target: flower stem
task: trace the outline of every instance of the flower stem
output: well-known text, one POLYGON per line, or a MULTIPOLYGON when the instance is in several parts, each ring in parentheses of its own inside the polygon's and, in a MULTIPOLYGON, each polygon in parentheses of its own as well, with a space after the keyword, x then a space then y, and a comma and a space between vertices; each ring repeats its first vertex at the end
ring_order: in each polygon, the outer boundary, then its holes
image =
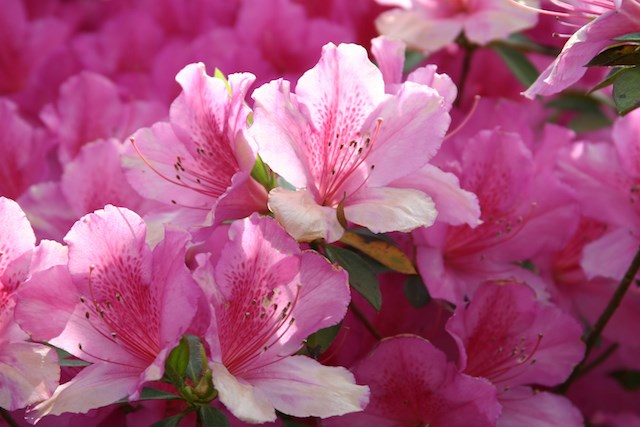
POLYGON ((561 393, 565 393, 569 387, 578 377, 592 369, 595 362, 607 357, 618 347, 610 348, 591 364, 587 366, 587 361, 608 322, 612 318, 620 304, 624 296, 634 280, 640 269, 640 248, 635 255, 630 265, 606 307, 594 325, 593 329, 588 334, 585 340, 586 347, 584 356, 582 360, 574 369, 572 373, 567 380, 556 389, 561 393))

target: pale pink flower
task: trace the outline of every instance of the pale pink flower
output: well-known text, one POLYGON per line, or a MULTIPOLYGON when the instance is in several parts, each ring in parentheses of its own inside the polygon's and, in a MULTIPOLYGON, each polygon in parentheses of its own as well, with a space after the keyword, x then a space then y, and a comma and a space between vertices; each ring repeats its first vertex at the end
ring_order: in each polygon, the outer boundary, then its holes
POLYGON ((256 211, 266 210, 266 190, 250 176, 256 156, 244 135, 250 110, 244 101, 248 89, 255 77, 249 73, 231 74, 227 83, 224 78, 207 76, 203 63, 188 65, 175 77, 184 90, 171 106, 171 123, 159 122, 151 127, 138 130, 132 138, 135 149, 123 161, 128 170, 127 177, 132 186, 145 197, 182 208, 191 208, 200 212, 199 223, 189 225, 200 225, 208 221, 219 223, 224 220, 242 218, 256 211))
POLYGON ((496 389, 485 378, 476 378, 459 372, 454 363, 447 361, 445 354, 428 341, 417 336, 409 335, 402 335, 382 340, 369 355, 355 365, 352 369, 357 380, 370 385, 371 391, 371 400, 364 412, 328 419, 322 426, 385 427, 410 427, 419 426, 442 427, 493 427, 501 409, 496 397, 496 389))
POLYGON ((535 421, 536 425, 554 427, 583 425, 580 413, 563 397, 543 392, 535 394, 528 385, 547 387, 557 385, 564 381, 583 357, 584 344, 581 340, 582 329, 575 319, 553 306, 538 301, 533 290, 523 283, 506 282, 486 282, 479 288, 466 306, 459 305, 447 324, 447 329, 458 343, 460 369, 468 375, 486 378, 496 386, 503 411, 498 426, 528 426, 535 421))
POLYGON ((28 416, 33 419, 68 412, 83 412, 110 404, 123 397, 137 398, 144 384, 162 378, 166 357, 188 327, 194 314, 200 292, 184 263, 187 234, 174 230, 167 230, 163 241, 152 251, 145 242, 145 225, 139 216, 129 210, 108 205, 105 209, 85 216, 74 225, 65 238, 69 247, 67 264, 59 264, 33 275, 21 295, 24 305, 21 315, 21 325, 38 337, 92 364, 84 369, 70 381, 58 387, 52 397, 36 406, 28 416), (51 298, 50 284, 55 282, 57 297, 51 298), (46 316, 47 324, 41 325, 46 316))
POLYGON ((49 397, 57 385, 60 374, 55 350, 39 343, 27 342, 30 338, 18 325, 14 320, 14 314, 16 302, 16 294, 28 276, 35 243, 35 236, 27 219, 17 203, 0 196, 0 408, 12 410, 36 403, 49 397))
POLYGON ((393 188, 389 183, 419 169, 428 162, 438 149, 449 123, 446 101, 433 87, 408 81, 393 95, 385 93, 385 85, 381 72, 368 60, 366 51, 361 46, 345 44, 337 46, 329 44, 324 47, 320 62, 300 78, 293 94, 288 81, 277 80, 258 88, 253 95, 256 102, 254 122, 248 133, 257 141, 259 154, 272 169, 296 189, 292 191, 285 186, 272 190, 269 195, 269 207, 288 232, 297 240, 306 241, 323 238, 330 242, 342 237, 344 220, 367 227, 374 232, 405 231, 432 224, 436 214, 432 199, 421 191, 411 188, 393 188))
POLYGON ((551 95, 559 92, 579 80, 588 69, 584 66, 603 49, 617 43, 613 38, 626 34, 640 31, 640 2, 636 0, 569 0, 553 3, 566 9, 566 12, 555 13, 562 19, 578 19, 583 24, 567 41, 558 57, 546 68, 538 78, 523 94, 529 98, 533 98, 537 95, 551 95))
POLYGON ((298 417, 327 417, 361 410, 368 401, 368 387, 356 385, 352 375, 343 367, 327 367, 308 357, 296 355, 307 336, 318 330, 338 323, 345 315, 350 298, 346 272, 332 265, 316 253, 309 251, 301 252, 296 242, 274 221, 254 215, 230 226, 228 239, 214 241, 210 253, 197 255, 199 266, 194 275, 207 295, 213 313, 211 325, 205 337, 210 349, 210 366, 213 372, 213 382, 222 403, 237 417, 247 422, 258 423, 276 420, 276 410, 298 417))
MULTIPOLYGON (((491 41, 505 38, 514 32, 533 27, 537 20, 536 14, 520 8, 508 0, 451 0, 447 1, 433 0, 376 0, 380 4, 398 7, 380 15, 376 21, 377 30, 383 35, 404 41, 409 47, 430 53, 440 49, 455 40, 462 31, 470 42, 484 45, 491 41)), ((538 5, 538 0, 529 0, 530 5, 538 5)))

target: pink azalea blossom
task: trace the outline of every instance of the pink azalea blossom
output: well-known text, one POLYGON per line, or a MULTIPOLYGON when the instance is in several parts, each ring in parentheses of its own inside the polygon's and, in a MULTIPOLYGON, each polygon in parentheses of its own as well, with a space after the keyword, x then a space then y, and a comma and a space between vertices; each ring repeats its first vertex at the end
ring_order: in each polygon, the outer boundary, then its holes
MULTIPOLYGON (((430 53, 440 49, 455 40, 462 31, 471 42, 484 45, 493 40, 503 39, 512 33, 535 26, 537 18, 536 14, 520 8, 508 0, 454 0, 448 1, 426 0, 375 0, 380 4, 398 7, 380 15, 376 21, 376 25, 380 33, 386 36, 404 41, 410 47, 430 53)), ((538 1, 528 1, 533 5, 538 5, 538 1)))
POLYGON ((301 252, 298 246, 275 221, 254 215, 230 226, 228 239, 215 241, 211 253, 196 255, 200 265, 195 276, 207 295, 213 314, 213 319, 205 337, 210 349, 210 366, 213 372, 213 381, 221 401, 236 417, 253 424, 276 420, 275 410, 299 417, 326 417, 361 410, 368 402, 368 388, 355 384, 353 377, 346 369, 339 367, 327 367, 306 356, 294 355, 308 335, 322 328, 337 324, 345 315, 350 298, 346 272, 332 265, 316 253, 309 251, 301 252))
MULTIPOLYGON (((568 241, 577 223, 577 208, 568 191, 561 183, 545 157, 533 152, 527 147, 520 134, 497 129, 482 131, 470 139, 462 137, 460 153, 452 156, 448 163, 452 170, 457 170, 462 188, 477 195, 481 211, 481 223, 473 228, 466 224, 453 227, 440 222, 427 229, 419 229, 413 232, 417 248, 416 260, 420 273, 432 296, 458 304, 472 295, 479 283, 488 279, 503 279, 520 278, 535 286, 540 296, 547 295, 545 283, 529 271, 515 265, 545 251, 558 250, 568 241)), ((543 140, 558 141, 558 134, 551 132, 543 140)))
POLYGON ((608 232, 585 247, 582 262, 588 278, 599 276, 620 280, 629 265, 640 242, 640 212, 638 195, 640 176, 640 112, 634 111, 625 117, 617 119, 612 132, 613 143, 580 141, 564 152, 559 162, 563 180, 571 186, 585 216, 609 225, 608 232))
POLYGON ((14 314, 16 302, 16 294, 28 276, 35 243, 35 237, 28 221, 17 203, 0 196, 0 408, 15 410, 41 401, 49 397, 57 385, 60 373, 56 353, 52 348, 37 343, 27 342, 30 338, 18 325, 14 320, 14 314))
POLYGON ((295 188, 279 187, 269 193, 269 207, 288 232, 297 240, 306 241, 323 238, 330 242, 342 237, 344 219, 366 227, 375 232, 406 231, 431 224, 436 214, 432 199, 421 191, 411 188, 394 188, 388 183, 402 177, 424 166, 438 149, 449 123, 449 118, 444 98, 433 87, 413 82, 404 83, 395 95, 386 94, 382 73, 368 60, 366 51, 360 46, 344 44, 337 46, 329 44, 324 47, 320 62, 300 78, 293 94, 288 81, 278 80, 258 88, 253 95, 256 102, 254 122, 248 133, 256 140, 260 155, 272 169, 295 188))
POLYGON ((0 134, 0 155, 3 160, 3 165, 0 169, 0 195, 17 200, 26 191, 28 187, 47 178, 49 166, 46 157, 48 152, 53 148, 53 144, 49 143, 44 130, 32 125, 21 116, 17 107, 14 103, 2 97, 0 101, 0 126, 3 130, 0 134))
POLYGON ((555 427, 583 425, 581 415, 565 398, 547 393, 533 393, 526 385, 555 386, 567 378, 576 364, 581 361, 585 347, 581 340, 582 328, 573 318, 555 307, 538 301, 533 290, 523 283, 511 282, 486 282, 477 291, 467 306, 459 306, 446 327, 458 343, 460 354, 459 364, 462 371, 475 377, 487 378, 496 386, 503 409, 501 426, 528 426, 535 420, 536 425, 555 427))
POLYGON ((556 13, 562 19, 580 19, 589 21, 573 34, 567 41, 558 57, 547 67, 533 84, 523 94, 529 98, 533 98, 537 95, 549 95, 557 93, 579 80, 588 69, 584 66, 603 49, 617 43, 613 38, 626 34, 640 31, 640 2, 636 0, 572 0, 553 3, 566 8, 566 12, 556 13))
POLYGON ((56 100, 44 108, 39 116, 59 142, 59 156, 62 162, 66 163, 77 155, 83 145, 99 139, 105 139, 114 138, 123 140, 127 137, 136 129, 161 118, 164 114, 164 109, 157 103, 141 101, 123 101, 120 89, 114 83, 104 76, 88 71, 84 71, 65 81, 56 100))
POLYGON ((126 167, 129 181, 134 188, 144 196, 171 205, 201 211, 200 223, 190 225, 199 225, 207 220, 206 216, 212 213, 215 224, 228 219, 242 218, 253 212, 266 210, 266 191, 249 175, 255 163, 255 153, 244 137, 244 132, 250 110, 244 102, 247 90, 255 78, 247 73, 230 75, 228 82, 221 78, 207 76, 204 65, 200 63, 187 65, 176 77, 184 90, 171 106, 171 123, 161 122, 150 127, 138 130, 131 139, 136 148, 123 160, 126 167))
POLYGON ((167 230, 163 241, 152 251, 145 242, 145 226, 139 216, 129 210, 108 205, 105 209, 85 216, 74 225, 65 238, 69 247, 67 264, 59 264, 33 275, 22 296, 25 306, 22 310, 21 325, 38 337, 92 364, 84 369, 71 380, 58 387, 52 397, 36 406, 28 416, 32 419, 68 412, 86 412, 91 409, 107 405, 128 395, 134 401, 146 382, 160 379, 163 374, 165 359, 190 324, 200 292, 184 263, 187 234, 174 230, 167 230), (56 297, 50 298, 52 282, 56 284, 56 297), (47 324, 41 325, 46 316, 47 324))
POLYGON ((352 369, 357 380, 370 385, 371 391, 371 400, 364 412, 333 418, 326 421, 322 426, 385 427, 410 427, 419 426, 442 427, 487 427, 494 426, 501 409, 496 397, 496 390, 489 382, 482 378, 475 378, 459 372, 454 364, 448 361, 442 352, 425 339, 410 335, 400 335, 380 342, 368 356, 355 365, 352 369))

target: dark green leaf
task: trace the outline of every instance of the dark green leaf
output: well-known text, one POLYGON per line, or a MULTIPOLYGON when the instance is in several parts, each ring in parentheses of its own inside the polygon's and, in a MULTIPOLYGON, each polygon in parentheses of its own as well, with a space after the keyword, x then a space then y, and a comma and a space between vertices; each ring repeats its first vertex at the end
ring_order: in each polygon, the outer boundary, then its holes
POLYGON ((579 133, 584 132, 592 131, 606 127, 611 126, 611 121, 606 115, 601 112, 595 113, 585 113, 579 114, 575 117, 571 119, 567 126, 571 129, 579 133))
POLYGON ((411 50, 407 50, 405 54, 404 70, 402 71, 406 74, 412 71, 425 60, 425 56, 420 52, 411 50))
POLYGON ((640 371, 630 370, 618 370, 613 372, 609 373, 609 376, 613 378, 626 390, 640 390, 640 371))
POLYGON ((588 92, 590 93, 608 86, 614 83, 617 78, 620 74, 627 69, 623 67, 614 67, 608 74, 606 78, 588 92))
POLYGON ((76 359, 59 359, 59 365, 62 367, 83 367, 91 365, 91 363, 82 360, 76 359))
POLYGON ((617 45, 604 50, 597 55, 585 65, 588 67, 597 66, 625 66, 640 65, 640 46, 632 45, 617 45))
POLYGON ((640 33, 632 33, 624 35, 615 38, 612 40, 627 42, 636 42, 640 43, 640 33))
POLYGON ((171 352, 167 360, 166 365, 172 369, 177 375, 181 377, 185 374, 187 367, 189 363, 189 346, 188 341, 186 337, 182 337, 179 343, 171 352))
POLYGON ((321 329, 308 337, 305 343, 305 347, 303 349, 301 354, 307 355, 317 359, 323 352, 327 350, 337 335, 341 327, 341 323, 333 326, 321 329))
POLYGON ((206 361, 203 348, 199 338, 191 335, 185 335, 184 337, 187 342, 189 350, 189 362, 186 371, 186 373, 193 383, 197 383, 201 377, 206 361))
POLYGON ((430 302, 431 298, 427 289, 423 281, 419 275, 412 275, 407 278, 404 284, 403 290, 405 295, 407 299, 414 307, 419 308, 424 306, 430 302))
POLYGON ((308 427, 308 425, 297 422, 291 419, 287 419, 281 418, 283 426, 286 427, 308 427))
POLYGON ((343 267, 349 273, 349 281, 352 287, 358 292, 379 312, 382 303, 382 299, 378 281, 376 275, 373 271, 373 267, 363 258, 357 254, 349 250, 339 247, 330 245, 326 245, 325 250, 329 259, 343 267))
POLYGON ((206 406, 201 406, 198 410, 198 415, 204 427, 229 427, 229 422, 226 416, 216 408, 207 404, 206 406))
MULTIPOLYGON (((172 393, 166 391, 145 387, 143 389, 139 398, 137 401, 156 400, 180 400, 180 397, 172 393)), ((128 398, 123 398, 115 403, 127 403, 129 402, 128 398)))
POLYGON ((184 416, 184 414, 180 414, 173 416, 159 421, 151 425, 151 427, 177 427, 184 416))
POLYGON ((635 68, 630 68, 621 73, 614 83, 613 86, 613 97, 618 113, 624 115, 628 113, 636 108, 640 107, 640 67, 633 67, 635 68))
POLYGON ((504 44, 495 44, 491 46, 501 57, 505 63, 516 77, 523 85, 525 87, 529 87, 537 78, 539 74, 536 68, 522 52, 514 48, 504 44))
POLYGON ((59 364, 60 366, 69 367, 82 367, 86 366, 91 365, 91 363, 78 359, 74 358, 74 356, 64 350, 47 343, 45 344, 49 346, 56 350, 58 358, 59 364))

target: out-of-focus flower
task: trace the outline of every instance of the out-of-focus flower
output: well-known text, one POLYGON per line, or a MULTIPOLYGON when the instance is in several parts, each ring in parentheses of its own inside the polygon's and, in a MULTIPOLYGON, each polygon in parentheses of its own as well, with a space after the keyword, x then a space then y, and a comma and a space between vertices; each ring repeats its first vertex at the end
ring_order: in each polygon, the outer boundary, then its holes
POLYGON ((533 84, 523 94, 532 99, 537 95, 551 95, 559 92, 579 80, 588 69, 584 66, 603 49, 616 43, 613 39, 624 34, 640 31, 640 2, 636 0, 571 0, 553 3, 566 9, 566 12, 554 13, 562 19, 578 19, 582 25, 567 41, 558 57, 547 67, 533 84))
MULTIPOLYGON (((451 0, 447 1, 433 0, 376 0, 380 4, 398 7, 379 15, 376 25, 380 33, 388 37, 404 41, 409 47, 430 53, 440 49, 455 40, 458 35, 463 32, 467 39, 477 44, 484 45, 493 40, 504 39, 512 33, 532 27, 536 24, 537 18, 536 14, 520 8, 508 0, 451 0)), ((537 0, 526 0, 532 7, 539 4, 537 0)))
POLYGON ((528 385, 549 386, 557 385, 567 378, 576 364, 581 361, 584 351, 584 344, 581 340, 582 328, 573 318, 555 307, 538 301, 533 290, 523 283, 513 282, 486 282, 477 291, 467 306, 459 306, 448 322, 447 329, 458 343, 461 370, 471 376, 487 378, 497 387, 499 399, 503 409, 498 426, 513 427, 536 425, 554 427, 583 425, 580 413, 564 397, 542 392, 535 393, 528 385))
POLYGON ((371 391, 371 400, 364 412, 327 420, 323 425, 327 426, 382 427, 409 427, 416 426, 449 427, 462 427, 466 426, 487 427, 495 426, 496 419, 500 413, 500 405, 496 398, 496 390, 489 382, 482 378, 475 378, 459 372, 454 363, 447 361, 445 354, 426 340, 417 336, 404 335, 382 340, 368 356, 355 365, 352 369, 358 381, 369 384, 371 391))

